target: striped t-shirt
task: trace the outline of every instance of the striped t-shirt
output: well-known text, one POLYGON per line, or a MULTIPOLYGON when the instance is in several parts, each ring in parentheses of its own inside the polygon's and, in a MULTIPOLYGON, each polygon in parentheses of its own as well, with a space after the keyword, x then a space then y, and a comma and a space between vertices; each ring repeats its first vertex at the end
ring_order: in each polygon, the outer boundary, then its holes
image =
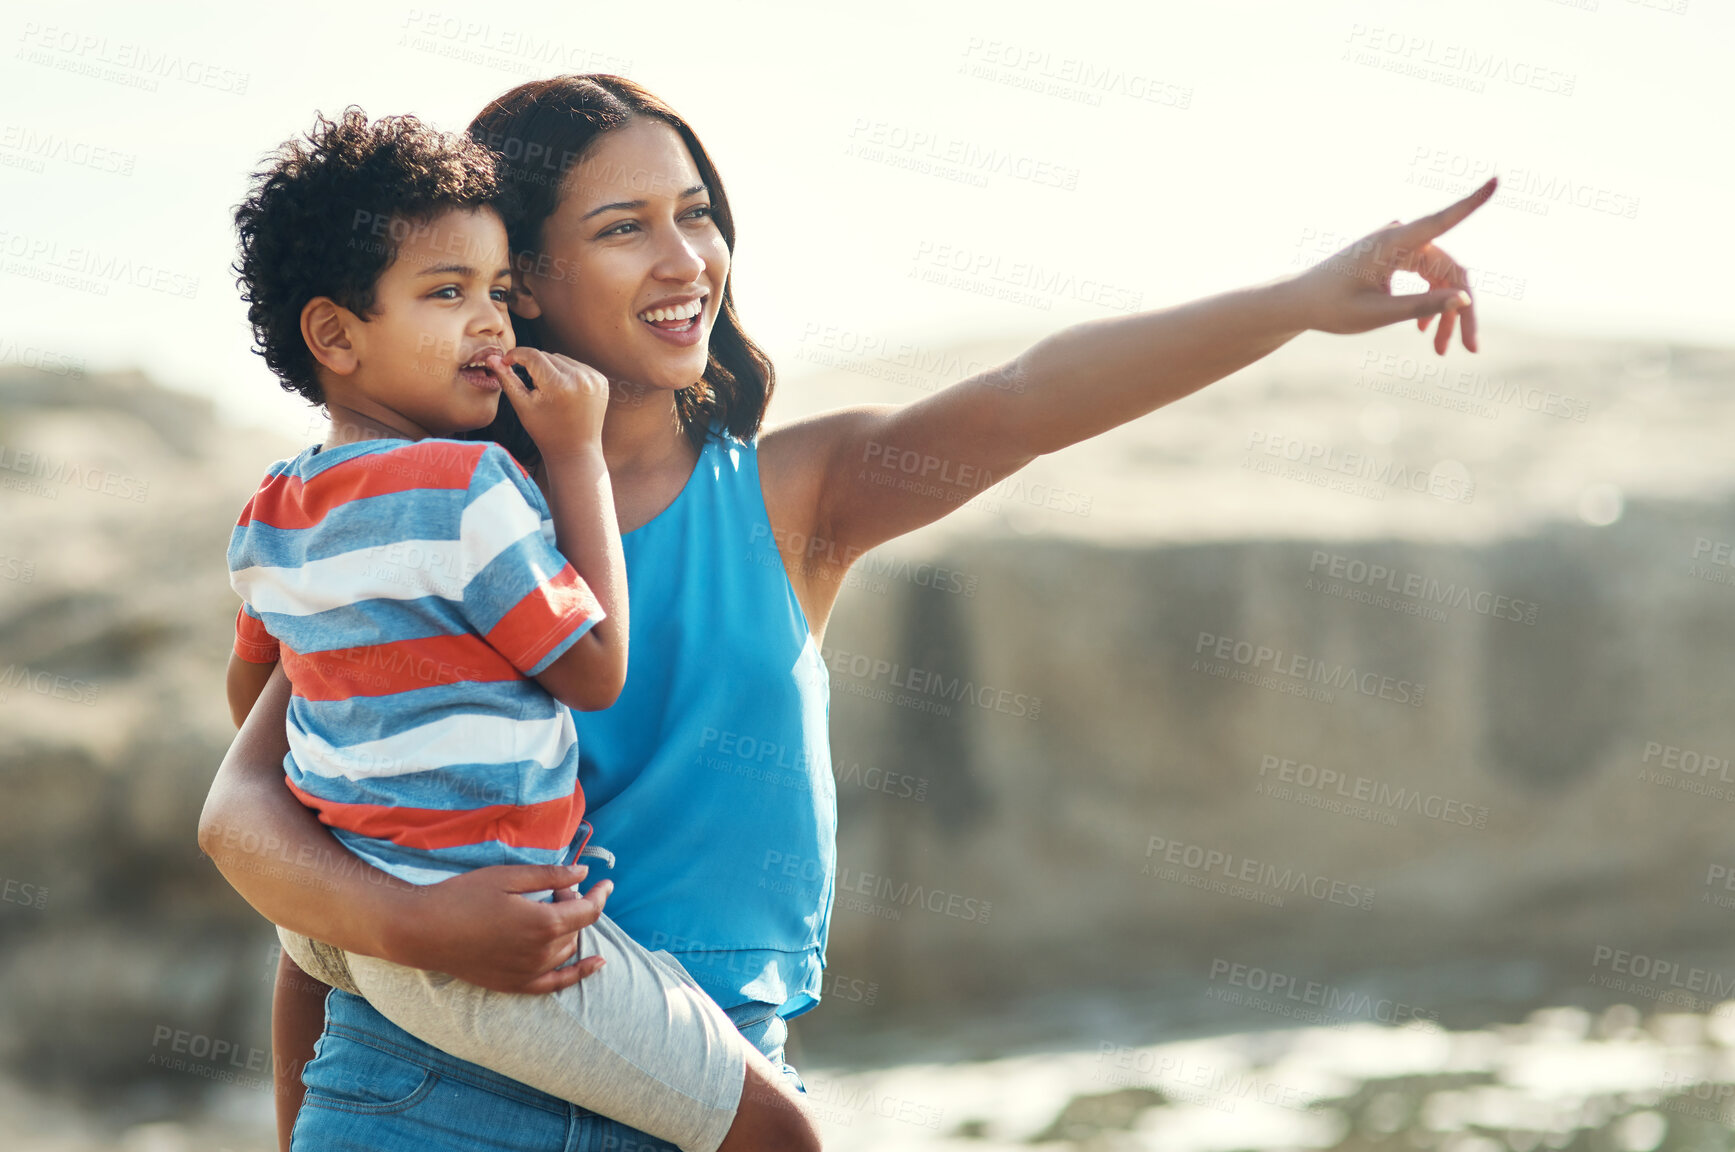
POLYGON ((294 688, 288 714, 287 785, 356 856, 408 882, 427 885, 488 864, 569 862, 584 810, 572 713, 532 680, 604 616, 604 611, 556 547, 547 503, 522 466, 497 444, 431 438, 367 440, 324 449, 315 446, 272 466, 240 517, 227 551, 232 585, 244 602, 236 618, 235 653, 257 664, 281 659, 294 688))

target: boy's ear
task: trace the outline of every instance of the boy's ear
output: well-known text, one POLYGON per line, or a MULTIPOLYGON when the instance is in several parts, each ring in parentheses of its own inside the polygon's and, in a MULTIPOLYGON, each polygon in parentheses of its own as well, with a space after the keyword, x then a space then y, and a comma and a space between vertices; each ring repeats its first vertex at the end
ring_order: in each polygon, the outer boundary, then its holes
POLYGON ((327 297, 316 297, 305 304, 300 317, 300 330, 307 347, 320 365, 337 375, 346 376, 354 372, 359 365, 359 359, 352 338, 352 325, 359 320, 352 312, 327 297))
POLYGON ((521 261, 515 261, 511 274, 513 293, 513 298, 509 306, 512 314, 527 319, 535 319, 541 315, 542 310, 531 289, 521 261))

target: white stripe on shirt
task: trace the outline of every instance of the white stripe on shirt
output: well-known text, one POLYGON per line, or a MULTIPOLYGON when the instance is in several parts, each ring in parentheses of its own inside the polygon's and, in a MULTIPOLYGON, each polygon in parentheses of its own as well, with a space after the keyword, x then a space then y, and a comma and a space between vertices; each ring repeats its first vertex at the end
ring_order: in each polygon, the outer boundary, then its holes
POLYGON ((463 512, 459 540, 405 540, 353 550, 293 567, 253 566, 232 572, 231 585, 256 612, 298 616, 309 615, 371 599, 402 600, 432 595, 459 602, 470 579, 503 552, 531 532, 553 537, 552 521, 542 520, 510 483, 498 483, 470 504, 463 512))
POLYGON ((504 764, 529 760, 547 766, 560 765, 576 736, 571 713, 559 707, 556 714, 542 719, 526 719, 474 713, 456 714, 355 745, 336 746, 291 720, 288 729, 289 744, 298 768, 315 775, 356 780, 404 775, 460 764, 504 764))

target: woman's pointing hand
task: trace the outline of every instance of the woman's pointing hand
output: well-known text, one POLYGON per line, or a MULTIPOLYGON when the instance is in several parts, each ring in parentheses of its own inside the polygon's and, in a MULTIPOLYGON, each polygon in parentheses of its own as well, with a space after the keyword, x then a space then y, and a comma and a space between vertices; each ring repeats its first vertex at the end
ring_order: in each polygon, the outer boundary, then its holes
POLYGON ((1497 178, 1492 178, 1474 192, 1438 212, 1407 223, 1395 221, 1348 246, 1303 273, 1296 281, 1310 329, 1352 335, 1413 318, 1424 331, 1435 314, 1442 318, 1433 343, 1438 354, 1445 354, 1455 324, 1461 320, 1463 347, 1478 352, 1475 306, 1465 269, 1432 242, 1486 202, 1497 188, 1497 178), (1390 291, 1393 273, 1401 270, 1416 273, 1428 281, 1429 291, 1395 296, 1390 291))

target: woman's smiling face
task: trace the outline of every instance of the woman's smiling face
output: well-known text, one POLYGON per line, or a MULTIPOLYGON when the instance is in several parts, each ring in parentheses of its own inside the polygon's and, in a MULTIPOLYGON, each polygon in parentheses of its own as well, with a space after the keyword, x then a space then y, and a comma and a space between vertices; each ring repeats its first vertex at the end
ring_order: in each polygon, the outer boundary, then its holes
POLYGON ((610 379, 651 388, 676 390, 697 382, 705 372, 711 328, 720 309, 731 260, 726 243, 712 216, 710 196, 679 133, 663 122, 641 117, 601 136, 566 176, 558 208, 543 224, 542 251, 528 263, 516 312, 540 319, 552 348, 592 366, 610 379))

